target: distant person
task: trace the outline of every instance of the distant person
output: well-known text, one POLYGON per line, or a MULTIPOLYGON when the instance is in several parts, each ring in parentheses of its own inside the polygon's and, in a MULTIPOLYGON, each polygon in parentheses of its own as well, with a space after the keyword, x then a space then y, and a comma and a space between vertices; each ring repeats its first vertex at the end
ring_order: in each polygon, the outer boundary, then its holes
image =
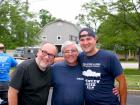
POLYGON ((78 54, 79 53, 78 50, 77 45, 74 43, 69 41, 65 41, 67 42, 64 42, 61 49, 64 57, 64 61, 56 63, 52 66, 52 83, 53 91, 51 103, 53 103, 50 105, 84 105, 84 79, 82 75, 82 72, 81 67, 77 60, 78 54))
POLYGON ((50 87, 51 79, 50 69, 50 65, 53 63, 57 50, 55 46, 53 44, 49 43, 44 43, 39 49, 37 53, 37 57, 34 59, 27 60, 18 65, 14 73, 12 80, 11 80, 9 89, 8 94, 8 99, 9 105, 47 105, 48 96, 50 87))
POLYGON ((9 74, 11 67, 15 67, 17 65, 17 61, 12 57, 9 55, 5 53, 5 48, 4 44, 0 43, 0 98, 7 98, 8 85, 9 85, 10 78, 9 74))
POLYGON ((83 51, 79 56, 79 62, 81 62, 81 65, 83 69, 83 74, 85 78, 85 86, 86 84, 85 93, 85 101, 86 105, 126 105, 127 91, 127 87, 125 78, 122 67, 116 55, 111 52, 105 50, 99 49, 96 47, 97 37, 93 30, 89 28, 84 28, 80 30, 79 35, 80 45, 83 51), (113 87, 114 89, 114 84, 115 80, 117 80, 119 85, 120 99, 115 95, 112 92, 113 87))

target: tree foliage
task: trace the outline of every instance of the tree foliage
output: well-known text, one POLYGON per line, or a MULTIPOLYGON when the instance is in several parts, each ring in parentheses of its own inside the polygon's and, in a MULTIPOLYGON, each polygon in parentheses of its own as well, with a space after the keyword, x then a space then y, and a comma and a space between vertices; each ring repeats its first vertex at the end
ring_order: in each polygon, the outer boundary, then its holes
POLYGON ((49 11, 42 9, 39 11, 39 17, 41 21, 40 23, 41 27, 45 26, 46 24, 55 20, 57 19, 51 15, 49 11))
POLYGON ((38 41, 39 37, 38 34, 37 34, 42 27, 46 24, 56 19, 49 13, 49 11, 43 9, 38 13, 40 14, 34 14, 28 11, 29 5, 27 1, 25 2, 24 2, 20 0, 4 0, 0 5, 0 42, 5 44, 9 50, 10 47, 11 49, 15 48, 19 46, 32 46, 38 44, 39 40, 38 41), (39 16, 39 18, 38 20, 37 15, 39 16))
POLYGON ((37 38, 36 34, 39 30, 40 29, 39 24, 35 19, 33 21, 34 15, 32 13, 28 12, 28 4, 19 0, 4 0, 1 5, 0 8, 0 28, 0 42, 2 42, 9 48, 14 48, 18 46, 23 46, 32 45, 36 43, 37 42, 37 38), (25 33, 26 31, 27 35, 25 37, 25 33), (31 20, 32 18, 32 22, 31 20))
MULTIPOLYGON (((79 14, 76 18, 80 20, 79 21, 80 23, 91 27, 100 34, 100 39, 103 40, 105 40, 101 37, 105 37, 108 38, 108 36, 113 38, 116 39, 111 41, 114 43, 118 42, 117 44, 123 45, 124 44, 124 40, 126 40, 126 44, 130 45, 130 43, 131 41, 133 45, 137 47, 140 47, 140 15, 139 11, 140 7, 140 1, 138 0, 109 0, 111 1, 105 0, 92 0, 91 2, 87 3, 86 3, 82 6, 82 10, 84 10, 84 13, 79 14), (97 24, 100 23, 100 26, 98 27, 94 24, 97 24), (121 44, 120 42, 121 39, 121 44), (96 29, 98 28, 98 30, 96 29)), ((108 43, 107 40, 106 43, 108 43)))

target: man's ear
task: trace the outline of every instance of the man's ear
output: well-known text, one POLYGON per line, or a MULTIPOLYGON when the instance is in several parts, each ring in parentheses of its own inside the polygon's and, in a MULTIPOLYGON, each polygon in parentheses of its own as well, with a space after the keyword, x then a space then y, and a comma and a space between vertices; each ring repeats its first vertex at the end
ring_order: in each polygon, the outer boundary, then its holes
POLYGON ((97 36, 95 37, 96 43, 98 43, 99 39, 97 36))

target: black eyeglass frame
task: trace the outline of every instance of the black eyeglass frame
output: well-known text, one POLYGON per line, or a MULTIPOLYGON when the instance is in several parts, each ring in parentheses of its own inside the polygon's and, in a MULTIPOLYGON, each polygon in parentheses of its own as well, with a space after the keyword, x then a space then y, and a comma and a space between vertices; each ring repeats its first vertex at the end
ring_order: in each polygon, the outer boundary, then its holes
POLYGON ((55 55, 53 54, 51 54, 44 50, 40 49, 40 50, 44 56, 48 56, 48 58, 55 58, 55 55))

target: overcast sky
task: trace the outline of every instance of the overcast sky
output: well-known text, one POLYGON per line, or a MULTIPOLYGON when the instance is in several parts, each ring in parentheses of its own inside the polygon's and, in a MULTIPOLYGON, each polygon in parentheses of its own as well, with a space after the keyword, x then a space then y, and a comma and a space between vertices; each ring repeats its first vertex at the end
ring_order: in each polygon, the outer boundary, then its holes
POLYGON ((57 18, 60 18, 64 20, 68 20, 67 21, 75 23, 76 22, 74 18, 78 15, 79 12, 80 14, 81 6, 84 2, 88 2, 92 0, 28 0, 30 5, 29 4, 30 9, 29 10, 33 12, 39 12, 40 9, 45 9, 49 11, 52 15, 53 16, 57 18))

